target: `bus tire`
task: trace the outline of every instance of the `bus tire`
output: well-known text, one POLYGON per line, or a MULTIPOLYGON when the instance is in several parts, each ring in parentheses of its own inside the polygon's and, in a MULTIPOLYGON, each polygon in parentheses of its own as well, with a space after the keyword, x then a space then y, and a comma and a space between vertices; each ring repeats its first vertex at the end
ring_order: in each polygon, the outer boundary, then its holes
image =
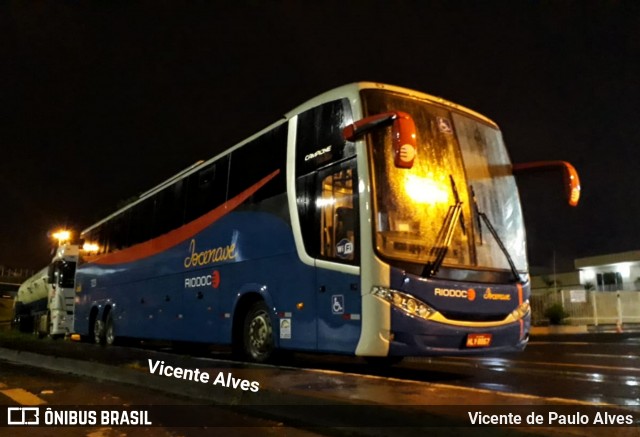
POLYGON ((41 339, 47 336, 48 332, 48 326, 50 317, 48 313, 44 314, 40 314, 34 317, 33 333, 37 339, 41 339), (45 332, 40 329, 43 324, 46 328, 47 327, 45 332))
POLYGON ((105 323, 105 333, 104 335, 105 339, 105 343, 110 346, 116 344, 115 328, 113 319, 111 311, 108 313, 107 319, 105 323))
POLYGON ((242 343, 245 356, 254 362, 263 363, 268 361, 273 357, 275 348, 273 337, 273 330, 268 308, 263 301, 257 301, 251 305, 247 313, 244 321, 242 343))
POLYGON ((96 317, 94 322, 93 333, 93 339, 95 344, 104 344, 105 342, 105 325, 103 321, 98 317, 96 317))
POLYGON ((50 311, 47 311, 46 320, 46 331, 44 334, 44 336, 52 338, 55 337, 50 333, 52 332, 53 324, 52 320, 51 313, 50 311))
POLYGON ((33 331, 33 324, 35 323, 33 317, 29 315, 23 315, 25 314, 18 316, 17 326, 19 331, 24 333, 28 333, 33 331))

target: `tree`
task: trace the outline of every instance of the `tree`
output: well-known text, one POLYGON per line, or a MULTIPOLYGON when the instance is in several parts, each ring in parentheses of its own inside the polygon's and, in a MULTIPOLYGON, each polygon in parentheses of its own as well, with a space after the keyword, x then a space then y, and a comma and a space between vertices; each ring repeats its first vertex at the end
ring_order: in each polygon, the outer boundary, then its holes
POLYGON ((561 304, 556 303, 551 305, 545 309, 544 315, 549 321, 550 325, 561 325, 564 319, 570 315, 565 311, 561 304))

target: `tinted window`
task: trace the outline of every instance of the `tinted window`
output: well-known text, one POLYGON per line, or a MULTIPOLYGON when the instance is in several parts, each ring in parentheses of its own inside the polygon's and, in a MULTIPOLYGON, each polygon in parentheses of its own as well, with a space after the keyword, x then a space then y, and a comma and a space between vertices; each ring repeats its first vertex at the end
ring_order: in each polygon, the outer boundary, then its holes
POLYGON ((152 225, 154 205, 154 198, 148 198, 131 208, 131 216, 128 235, 128 243, 131 245, 137 244, 145 241, 151 238, 152 234, 152 225))
POLYGON ((330 163, 339 161, 347 157, 355 155, 355 147, 354 143, 343 141, 342 129, 347 125, 353 123, 353 118, 348 99, 342 99, 327 103, 307 111, 298 116, 296 147, 296 176, 303 175, 330 163))
POLYGON ((210 164, 187 177, 185 220, 185 224, 192 221, 221 205, 225 202, 229 158, 226 156, 210 164))
POLYGON ((128 239, 129 225, 128 220, 129 214, 128 210, 111 219, 109 228, 110 232, 108 236, 110 251, 121 250, 129 246, 129 237, 128 239))
POLYGON ((278 174, 265 185, 253 194, 249 200, 250 203, 256 203, 286 192, 286 147, 287 125, 283 124, 273 130, 268 132, 233 152, 231 156, 231 170, 228 199, 231 199, 253 186, 264 178, 279 170, 278 174))
POLYGON ((286 158, 287 124, 285 123, 233 152, 232 159, 227 155, 207 165, 183 179, 179 180, 87 233, 84 238, 87 242, 96 243, 100 246, 99 253, 112 252, 158 237, 198 218, 255 185, 262 179, 279 171, 269 182, 251 196, 248 202, 255 203, 286 193, 286 158), (229 168, 231 162, 234 171, 229 178, 229 168))
POLYGON ((57 276, 57 283, 62 287, 66 288, 70 288, 74 287, 75 274, 76 262, 58 261, 55 266, 55 273, 57 276))
POLYGON ((153 236, 158 236, 166 233, 179 227, 184 223, 186 191, 186 185, 184 180, 180 180, 154 195, 154 221, 153 225, 154 229, 153 236))

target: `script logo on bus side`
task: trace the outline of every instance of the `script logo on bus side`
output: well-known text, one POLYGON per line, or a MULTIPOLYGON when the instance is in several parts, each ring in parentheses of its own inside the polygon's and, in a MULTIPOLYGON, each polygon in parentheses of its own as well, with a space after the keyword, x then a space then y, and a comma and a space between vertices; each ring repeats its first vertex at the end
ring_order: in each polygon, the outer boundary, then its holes
POLYGON ((190 255, 184 259, 184 268, 204 266, 211 264, 235 259, 236 255, 236 247, 235 243, 227 245, 200 251, 196 251, 196 240, 192 239, 189 246, 190 255))

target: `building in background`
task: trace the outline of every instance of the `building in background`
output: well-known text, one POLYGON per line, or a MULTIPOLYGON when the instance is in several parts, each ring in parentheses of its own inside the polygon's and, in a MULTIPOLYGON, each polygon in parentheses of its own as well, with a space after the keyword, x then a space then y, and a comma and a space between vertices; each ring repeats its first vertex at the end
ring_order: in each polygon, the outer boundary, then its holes
POLYGON ((575 259, 575 267, 579 271, 581 284, 593 284, 596 291, 635 291, 640 290, 640 251, 631 251, 625 252, 575 259))
POLYGON ((619 330, 624 324, 640 324, 640 250, 575 259, 574 263, 576 271, 532 276, 532 295, 531 302, 533 324, 548 324, 549 308, 560 305, 564 313, 563 323, 577 325, 616 325, 619 330))

